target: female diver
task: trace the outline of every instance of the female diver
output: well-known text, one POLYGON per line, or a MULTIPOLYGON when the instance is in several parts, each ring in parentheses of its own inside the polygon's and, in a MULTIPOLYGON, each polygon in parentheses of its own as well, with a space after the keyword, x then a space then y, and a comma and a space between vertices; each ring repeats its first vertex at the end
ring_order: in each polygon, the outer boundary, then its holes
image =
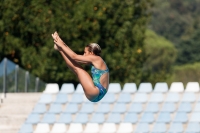
POLYGON ((82 85, 85 94, 89 101, 96 102, 100 101, 103 98, 107 91, 109 83, 109 70, 106 64, 102 58, 100 57, 101 49, 99 45, 95 43, 91 43, 85 47, 83 55, 79 55, 74 52, 62 41, 57 32, 55 32, 52 36, 54 40, 54 49, 58 50, 64 59, 67 65, 77 76, 81 85, 82 85), (92 79, 91 77, 78 63, 87 64, 91 65, 91 69, 92 79))

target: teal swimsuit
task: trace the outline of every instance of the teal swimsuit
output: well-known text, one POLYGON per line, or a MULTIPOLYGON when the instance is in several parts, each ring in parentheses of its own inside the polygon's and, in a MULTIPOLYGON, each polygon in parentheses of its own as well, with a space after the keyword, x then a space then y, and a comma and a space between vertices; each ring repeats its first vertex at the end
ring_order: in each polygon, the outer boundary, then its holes
POLYGON ((104 73, 108 73, 109 71, 108 66, 106 70, 102 70, 95 68, 92 64, 91 71, 94 85, 99 89, 99 94, 97 98, 92 101, 93 102, 97 102, 101 100, 107 92, 107 90, 102 86, 100 82, 100 78, 104 73))

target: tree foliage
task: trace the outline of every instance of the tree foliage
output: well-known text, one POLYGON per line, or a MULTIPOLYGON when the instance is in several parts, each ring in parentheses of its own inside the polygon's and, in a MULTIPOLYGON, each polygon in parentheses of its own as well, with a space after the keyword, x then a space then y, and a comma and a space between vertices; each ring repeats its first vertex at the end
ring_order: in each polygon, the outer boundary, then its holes
POLYGON ((198 39, 194 39, 195 33, 196 35, 198 31, 199 33, 200 23, 200 17, 199 19, 200 10, 199 5, 200 7, 200 0, 171 0, 165 1, 155 0, 155 5, 153 9, 153 13, 150 25, 149 25, 151 29, 155 31, 158 34, 173 42, 177 49, 179 54, 178 55, 176 62, 178 64, 185 64, 194 62, 199 61, 199 57, 200 55, 198 51, 197 53, 197 47, 198 49, 199 45, 198 39))
POLYGON ((63 39, 70 48, 79 54, 83 53, 84 46, 91 42, 95 42, 99 43, 103 50, 102 56, 105 60, 110 70, 110 81, 123 83, 126 82, 134 82, 139 83, 142 79, 142 68, 146 55, 144 49, 143 43, 146 26, 149 18, 149 6, 150 8, 153 0, 137 0, 133 1, 127 0, 122 1, 118 0, 112 0, 108 1, 104 0, 89 0, 85 1, 81 0, 64 0, 60 1, 52 0, 29 0, 31 1, 20 0, 16 1, 8 0, 0 2, 0 31, 2 35, 0 38, 0 50, 2 51, 0 54, 0 58, 7 57, 17 63, 22 67, 28 70, 33 74, 40 77, 42 79, 47 82, 56 82, 60 83, 67 82, 78 82, 76 77, 67 68, 61 56, 53 50, 53 42, 50 34, 57 30, 63 39))
POLYGON ((147 30, 145 36, 145 49, 147 56, 147 58, 144 64, 143 70, 145 74, 146 78, 143 78, 147 81, 153 83, 153 84, 157 82, 165 82, 172 73, 172 67, 176 59, 177 51, 174 45, 168 40, 161 36, 157 35, 154 31, 151 30, 147 30))
POLYGON ((180 48, 179 49, 178 57, 177 62, 178 65, 187 64, 191 64, 196 62, 200 62, 200 55, 199 51, 200 47, 200 40, 199 35, 200 37, 200 31, 196 31, 191 37, 192 38, 182 41, 181 44, 182 44, 180 48))
POLYGON ((188 82, 199 82, 200 80, 200 69, 199 71, 200 63, 199 62, 195 63, 187 64, 179 66, 174 66, 173 68, 173 72, 171 76, 165 81, 170 84, 170 83, 175 82, 181 82, 185 84, 183 85, 187 85, 188 82))

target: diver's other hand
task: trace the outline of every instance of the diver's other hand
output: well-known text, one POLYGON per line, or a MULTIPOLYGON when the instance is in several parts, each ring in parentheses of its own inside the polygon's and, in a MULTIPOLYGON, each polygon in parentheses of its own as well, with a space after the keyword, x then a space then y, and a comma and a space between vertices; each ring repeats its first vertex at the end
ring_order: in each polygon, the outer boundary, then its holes
POLYGON ((58 45, 54 43, 54 49, 58 51, 61 51, 61 49, 58 45))

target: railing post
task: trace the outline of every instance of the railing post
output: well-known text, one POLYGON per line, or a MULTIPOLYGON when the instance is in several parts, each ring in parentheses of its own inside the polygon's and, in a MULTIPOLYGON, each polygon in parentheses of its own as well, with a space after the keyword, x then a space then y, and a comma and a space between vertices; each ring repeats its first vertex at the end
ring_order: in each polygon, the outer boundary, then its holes
POLYGON ((5 57, 4 59, 3 63, 4 61, 3 75, 3 91, 4 97, 6 97, 7 85, 7 60, 5 57))
POLYGON ((39 91, 38 90, 39 84, 39 78, 37 76, 35 84, 35 92, 39 91))
POLYGON ((15 67, 15 92, 18 92, 18 74, 19 66, 17 64, 15 67))
POLYGON ((25 92, 27 92, 28 85, 29 79, 29 73, 30 72, 26 71, 25 76, 25 92))

